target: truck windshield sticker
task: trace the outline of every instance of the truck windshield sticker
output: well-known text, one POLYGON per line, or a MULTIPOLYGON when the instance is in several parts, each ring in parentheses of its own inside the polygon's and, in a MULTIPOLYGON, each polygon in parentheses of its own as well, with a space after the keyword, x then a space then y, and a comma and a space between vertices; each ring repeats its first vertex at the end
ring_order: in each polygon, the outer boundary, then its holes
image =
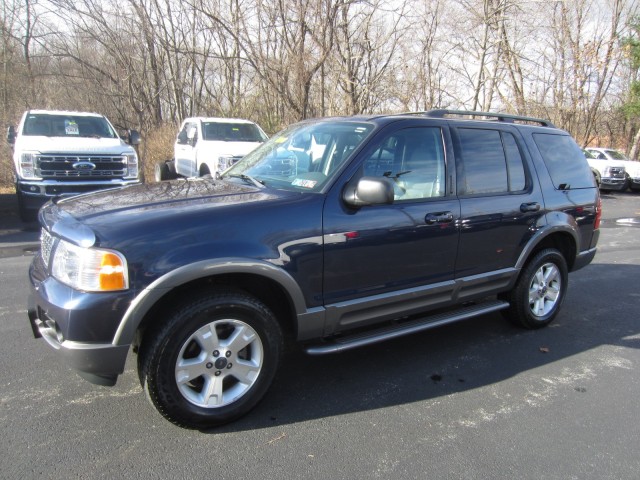
POLYGON ((68 135, 79 135, 79 130, 78 126, 76 122, 72 120, 65 120, 65 134, 68 135))

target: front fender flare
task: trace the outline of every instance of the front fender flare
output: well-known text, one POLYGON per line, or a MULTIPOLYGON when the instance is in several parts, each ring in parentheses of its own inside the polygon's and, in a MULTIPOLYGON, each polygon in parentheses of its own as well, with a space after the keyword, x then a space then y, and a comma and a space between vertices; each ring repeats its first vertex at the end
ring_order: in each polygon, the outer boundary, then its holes
POLYGON ((283 269, 265 261, 251 259, 230 257, 218 259, 214 261, 202 261, 180 267, 164 275, 153 282, 138 294, 125 313, 114 336, 113 345, 128 345, 132 343, 139 324, 152 307, 167 293, 173 289, 191 281, 218 275, 233 273, 245 273, 262 276, 279 284, 288 294, 297 315, 305 313, 307 309, 301 289, 293 278, 283 269))

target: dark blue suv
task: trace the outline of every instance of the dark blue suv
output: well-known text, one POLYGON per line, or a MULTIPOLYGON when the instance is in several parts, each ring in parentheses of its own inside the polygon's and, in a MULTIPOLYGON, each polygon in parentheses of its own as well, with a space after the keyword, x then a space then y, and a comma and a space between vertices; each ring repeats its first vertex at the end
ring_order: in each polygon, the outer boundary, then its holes
POLYGON ((498 114, 439 110, 412 114, 324 119, 303 122, 281 131, 222 174, 220 178, 183 179, 90 194, 47 204, 41 211, 42 249, 31 264, 29 317, 35 336, 44 338, 88 381, 113 386, 130 350, 137 353, 140 380, 157 409, 172 422, 186 427, 205 428, 233 420, 250 410, 264 396, 277 370, 286 338, 302 343, 309 354, 324 354, 357 347, 495 311, 526 328, 542 328, 556 317, 568 288, 568 273, 589 264, 595 255, 601 215, 599 193, 584 155, 568 134, 544 120, 498 114))

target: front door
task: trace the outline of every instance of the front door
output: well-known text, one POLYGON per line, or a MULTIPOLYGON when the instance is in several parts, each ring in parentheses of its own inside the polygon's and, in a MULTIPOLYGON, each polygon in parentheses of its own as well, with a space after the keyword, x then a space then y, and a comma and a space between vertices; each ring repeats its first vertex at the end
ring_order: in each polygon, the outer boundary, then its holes
POLYGON ((327 310, 327 333, 391 318, 399 311, 411 310, 412 301, 416 311, 427 305, 437 305, 451 299, 458 241, 459 200, 446 189, 448 171, 444 132, 440 127, 423 126, 397 129, 389 133, 373 146, 362 153, 360 176, 386 176, 394 182, 395 190, 394 204, 367 206, 357 209, 346 207, 339 194, 329 195, 324 216, 324 303, 327 310))
POLYGON ((175 164, 177 173, 186 177, 193 177, 198 176, 196 160, 196 148, 198 136, 197 124, 193 122, 186 122, 183 126, 179 133, 176 141, 174 150, 175 158, 175 164))

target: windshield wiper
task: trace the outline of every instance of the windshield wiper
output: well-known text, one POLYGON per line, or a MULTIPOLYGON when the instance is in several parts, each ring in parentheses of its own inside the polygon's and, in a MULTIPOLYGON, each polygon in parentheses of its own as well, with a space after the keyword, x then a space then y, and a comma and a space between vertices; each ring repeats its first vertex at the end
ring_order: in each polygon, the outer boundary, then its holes
POLYGON ((258 180, 255 178, 251 176, 244 174, 230 174, 229 177, 234 178, 239 178, 259 188, 265 188, 265 184, 263 180, 258 180))

